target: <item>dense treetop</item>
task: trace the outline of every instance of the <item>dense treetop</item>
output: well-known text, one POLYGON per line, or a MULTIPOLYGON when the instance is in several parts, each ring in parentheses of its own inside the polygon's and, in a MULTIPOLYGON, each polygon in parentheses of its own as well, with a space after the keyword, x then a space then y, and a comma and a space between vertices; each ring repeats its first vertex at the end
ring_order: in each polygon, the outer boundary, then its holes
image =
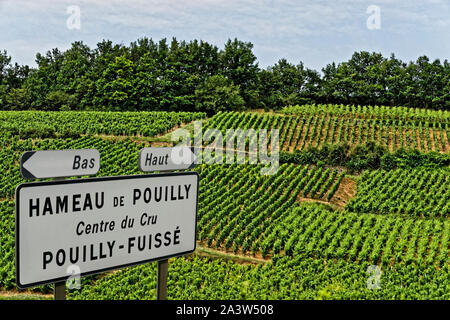
POLYGON ((450 61, 431 60, 424 55, 415 61, 405 63, 394 56, 384 57, 379 53, 355 52, 349 61, 328 64, 320 72, 305 67, 303 63, 293 64, 284 59, 265 69, 259 67, 251 43, 229 39, 222 49, 203 41, 194 40, 189 42, 163 39, 158 42, 148 38, 141 38, 127 46, 104 40, 92 49, 82 42, 74 42, 69 50, 63 52, 56 48, 46 53, 36 55, 37 69, 12 63, 6 51, 0 52, 0 108, 8 110, 87 110, 110 111, 204 111, 211 114, 221 110, 241 110, 259 108, 278 110, 287 105, 322 103, 369 105, 403 106, 450 110, 450 61))

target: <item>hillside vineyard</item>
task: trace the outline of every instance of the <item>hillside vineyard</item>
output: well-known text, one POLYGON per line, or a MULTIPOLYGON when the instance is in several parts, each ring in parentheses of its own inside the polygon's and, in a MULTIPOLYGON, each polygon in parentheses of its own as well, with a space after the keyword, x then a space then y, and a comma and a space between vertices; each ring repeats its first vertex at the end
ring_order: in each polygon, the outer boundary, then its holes
MULTIPOLYGON (((15 275, 15 188, 23 182, 18 165, 22 153, 29 150, 97 149, 102 157, 98 177, 142 174, 138 167, 139 152, 144 147, 173 146, 169 133, 180 127, 193 131, 192 121, 202 121, 203 132, 214 127, 225 133, 227 129, 280 129, 280 164, 275 175, 260 175, 263 164, 237 163, 213 163, 206 159, 194 169, 200 176, 197 222, 197 249, 192 255, 169 259, 168 299, 449 299, 450 175, 450 116, 448 112, 399 107, 324 105, 289 106, 278 112, 220 112, 208 117, 205 113, 147 112, 138 113, 66 112, 0 112, 0 166, 3 176, 0 186, 0 288, 5 291, 17 290, 15 275), (378 290, 368 286, 375 269, 380 271, 378 290)), ((68 291, 68 299, 156 299, 156 265, 152 263, 83 278, 81 289, 68 291)), ((35 220, 53 215, 95 211, 103 205, 104 200, 100 189, 97 193, 56 194, 42 201, 30 199, 28 215, 35 220)), ((137 205, 191 198, 193 188, 184 184, 168 184, 132 189, 130 201, 137 205)), ((77 259, 110 258, 118 244, 104 242, 101 247, 60 248, 65 254, 48 250, 45 266, 77 259)), ((161 234, 148 233, 124 243, 129 250, 155 250, 155 246, 178 246, 177 230, 170 230, 169 245, 163 230, 161 234)), ((84 224, 77 226, 79 234, 113 233, 118 227, 105 215, 102 219, 103 225, 84 224)), ((139 216, 138 224, 157 224, 151 213, 139 216)), ((34 293, 51 293, 53 286, 46 285, 33 288, 34 293)))

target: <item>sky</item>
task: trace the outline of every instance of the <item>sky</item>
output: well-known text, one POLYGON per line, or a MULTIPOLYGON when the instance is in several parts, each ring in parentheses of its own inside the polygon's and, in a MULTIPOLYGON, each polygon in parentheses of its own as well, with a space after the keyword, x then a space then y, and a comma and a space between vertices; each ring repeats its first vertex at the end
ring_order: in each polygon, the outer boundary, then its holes
POLYGON ((307 67, 319 70, 332 62, 348 61, 354 51, 380 52, 387 57, 392 53, 407 63, 422 55, 428 55, 431 59, 450 60, 450 0, 150 0, 0 0, 0 50, 6 50, 14 62, 35 66, 35 56, 56 47, 62 50, 68 49, 72 42, 81 40, 92 48, 103 39, 127 45, 138 38, 149 37, 157 41, 163 38, 185 40, 201 39, 222 48, 228 38, 251 42, 260 67, 265 68, 283 58, 296 64, 302 61, 307 67))

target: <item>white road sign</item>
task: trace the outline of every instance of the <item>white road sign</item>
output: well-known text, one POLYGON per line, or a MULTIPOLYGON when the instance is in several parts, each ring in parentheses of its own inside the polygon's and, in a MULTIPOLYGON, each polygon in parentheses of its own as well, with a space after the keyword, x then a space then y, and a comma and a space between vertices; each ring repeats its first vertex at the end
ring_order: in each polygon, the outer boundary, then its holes
POLYGON ((17 285, 22 288, 65 280, 72 275, 71 270, 80 270, 80 275, 87 275, 136 264, 192 253, 196 246, 196 227, 199 177, 197 172, 164 173, 162 174, 95 178, 61 181, 29 183, 19 185, 16 191, 16 273, 17 285))
POLYGON ((139 158, 139 166, 140 170, 145 172, 154 171, 165 171, 190 169, 195 167, 195 162, 196 158, 193 147, 154 147, 152 148, 145 148, 140 151, 139 158))
POLYGON ((26 179, 48 178, 65 177, 75 176, 94 175, 99 171, 100 165, 100 154, 98 150, 94 149, 80 149, 78 150, 57 150, 35 151, 27 151, 22 156, 20 166, 22 176, 26 179))

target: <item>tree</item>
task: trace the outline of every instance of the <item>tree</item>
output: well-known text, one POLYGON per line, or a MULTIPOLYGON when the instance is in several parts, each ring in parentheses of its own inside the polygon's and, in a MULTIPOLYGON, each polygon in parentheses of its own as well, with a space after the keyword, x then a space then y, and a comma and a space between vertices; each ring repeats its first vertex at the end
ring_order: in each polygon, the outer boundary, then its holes
POLYGON ((94 99, 94 105, 99 106, 101 109, 111 111, 130 111, 135 110, 135 102, 130 98, 133 94, 134 67, 132 62, 128 59, 126 55, 121 56, 116 58, 114 62, 109 64, 105 71, 103 73, 101 78, 97 80, 96 87, 97 85, 97 95, 94 99))
POLYGON ((7 109, 20 111, 21 110, 28 110, 32 108, 30 108, 31 102, 31 94, 28 89, 12 88, 8 93, 6 97, 6 101, 7 109))
POLYGON ((65 110, 70 110, 75 109, 77 102, 75 95, 70 95, 65 92, 58 90, 57 91, 53 91, 48 94, 47 93, 46 99, 45 110, 59 111, 60 110, 64 111, 65 110))
POLYGON ((206 79, 195 91, 196 109, 199 111, 203 111, 212 114, 222 111, 242 111, 245 107, 245 102, 238 92, 240 92, 239 87, 229 82, 228 79, 221 75, 215 75, 206 79))
POLYGON ((258 77, 259 69, 256 56, 252 53, 253 45, 248 42, 243 42, 236 39, 233 40, 229 39, 225 45, 224 50, 219 53, 219 57, 221 73, 223 75, 235 85, 239 86, 243 98, 248 108, 254 108, 259 106, 257 101, 253 99, 257 95, 256 91, 258 86, 258 77))

